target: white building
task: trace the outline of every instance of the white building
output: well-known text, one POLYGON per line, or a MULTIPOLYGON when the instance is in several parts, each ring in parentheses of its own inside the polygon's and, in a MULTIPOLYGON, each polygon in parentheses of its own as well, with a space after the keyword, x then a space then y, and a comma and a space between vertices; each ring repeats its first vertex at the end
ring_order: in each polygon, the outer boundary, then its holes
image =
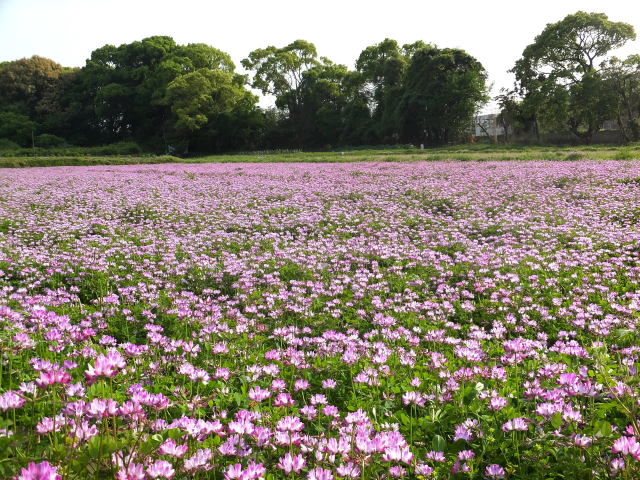
POLYGON ((504 127, 498 123, 498 114, 492 113, 494 114, 489 114, 479 115, 474 118, 474 135, 477 137, 488 137, 496 138, 497 136, 504 135, 504 127))

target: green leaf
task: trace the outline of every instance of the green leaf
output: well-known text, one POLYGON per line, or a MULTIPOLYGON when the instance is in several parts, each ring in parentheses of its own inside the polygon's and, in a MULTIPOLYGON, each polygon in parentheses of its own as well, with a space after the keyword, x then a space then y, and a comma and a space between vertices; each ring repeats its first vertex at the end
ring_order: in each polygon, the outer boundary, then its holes
POLYGON ((441 451, 444 452, 446 448, 446 442, 444 438, 440 435, 435 435, 432 440, 432 448, 437 451, 441 451))
POLYGON ((561 415, 559 412, 552 417, 551 422, 552 426, 557 429, 561 427, 564 423, 561 415))
POLYGON ((404 412, 403 411, 399 411, 397 415, 400 421, 405 425, 410 425, 411 421, 410 417, 404 412))
POLYGON ((115 437, 107 435, 98 435, 91 438, 88 442, 88 446, 87 451, 91 457, 97 458, 103 455, 113 453, 119 449, 118 441, 115 437))
POLYGON ((595 433, 597 436, 604 437, 611 435, 612 431, 612 427, 610 423, 605 421, 598 421, 595 425, 595 433))

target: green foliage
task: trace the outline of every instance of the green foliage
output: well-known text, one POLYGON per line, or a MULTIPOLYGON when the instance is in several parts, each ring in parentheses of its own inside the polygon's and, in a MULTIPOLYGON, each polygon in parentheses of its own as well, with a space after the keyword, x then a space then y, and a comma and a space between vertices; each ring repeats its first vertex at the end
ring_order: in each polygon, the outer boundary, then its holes
POLYGON ((512 70, 515 74, 518 90, 523 99, 523 108, 530 116, 556 130, 563 125, 585 143, 589 143, 605 119, 610 118, 615 110, 616 100, 598 68, 598 62, 612 50, 635 38, 633 26, 623 22, 611 22, 604 13, 588 13, 580 11, 565 17, 562 21, 548 25, 524 51, 512 70))
POLYGON ((406 75, 406 81, 398 109, 401 138, 403 141, 433 145, 445 144, 458 139, 467 132, 470 120, 480 105, 488 99, 486 81, 487 75, 481 64, 474 58, 462 50, 454 49, 438 49, 434 47, 426 47, 416 52, 412 59, 406 75))
POLYGON ((173 121, 170 128, 178 137, 189 140, 192 135, 217 117, 234 111, 235 106, 242 104, 250 110, 257 103, 257 98, 244 88, 244 77, 224 70, 213 70, 201 69, 176 78, 167 86, 164 103, 170 107, 173 121))
POLYGON ((251 86, 259 90, 264 94, 270 94, 275 96, 277 105, 281 108, 288 108, 290 112, 296 110, 298 103, 295 93, 302 82, 303 73, 309 69, 321 63, 318 59, 315 45, 304 40, 297 40, 286 46, 279 48, 272 46, 250 52, 249 56, 241 61, 245 69, 254 71, 251 86))
POLYGON ((62 66, 47 58, 35 56, 6 63, 0 71, 0 110, 17 110, 27 115, 34 120, 41 120, 41 112, 47 96, 54 87, 64 70, 62 66))
POLYGON ((67 143, 65 139, 51 134, 41 134, 35 137, 35 145, 42 148, 54 148, 66 146, 67 143))
POLYGON ((37 124, 31 120, 30 120, 28 116, 17 113, 9 112, 0 112, 0 138, 4 138, 21 146, 29 146, 32 141, 32 137, 37 128, 37 124))
POLYGON ((20 149, 20 145, 13 141, 9 140, 5 138, 0 138, 0 152, 5 151, 14 151, 20 149))
POLYGON ((615 57, 606 62, 603 68, 603 74, 606 85, 615 97, 614 111, 620 131, 626 141, 636 141, 640 140, 640 55, 631 55, 626 60, 621 60, 615 57))

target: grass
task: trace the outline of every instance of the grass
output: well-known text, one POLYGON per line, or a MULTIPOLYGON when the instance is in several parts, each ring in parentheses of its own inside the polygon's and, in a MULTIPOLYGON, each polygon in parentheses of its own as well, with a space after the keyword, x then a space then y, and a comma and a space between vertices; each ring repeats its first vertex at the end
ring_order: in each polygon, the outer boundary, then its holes
POLYGON ((595 160, 633 160, 640 159, 640 144, 620 146, 602 145, 558 147, 477 144, 473 145, 461 145, 421 150, 412 148, 396 149, 376 149, 321 152, 277 153, 260 152, 256 153, 230 154, 185 158, 169 156, 71 156, 49 157, 45 156, 23 157, 0 157, 0 168, 8 168, 60 166, 116 165, 172 163, 294 163, 299 162, 322 163, 339 163, 373 161, 396 162, 435 161, 499 161, 510 160, 533 161, 545 160, 566 161, 595 160))

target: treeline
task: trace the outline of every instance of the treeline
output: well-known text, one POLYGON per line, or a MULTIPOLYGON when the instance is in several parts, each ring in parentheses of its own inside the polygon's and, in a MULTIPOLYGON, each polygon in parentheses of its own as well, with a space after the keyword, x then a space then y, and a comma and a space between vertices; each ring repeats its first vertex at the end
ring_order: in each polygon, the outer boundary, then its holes
MULTIPOLYGON (((249 75, 239 73, 228 54, 205 44, 178 45, 170 36, 156 36, 120 46, 106 45, 93 51, 83 68, 65 68, 52 60, 36 56, 0 64, 0 148, 123 145, 122 151, 140 147, 147 151, 181 154, 278 149, 319 149, 342 146, 408 144, 434 146, 469 140, 475 114, 488 100, 487 74, 480 62, 461 49, 441 48, 420 41, 402 46, 390 38, 362 50, 353 70, 318 55, 314 44, 299 39, 288 45, 254 50, 241 62, 249 75), (261 109, 251 88, 275 98, 275 108, 261 109)), ((608 21, 606 15, 579 12, 549 26, 524 51, 514 67, 516 86, 497 97, 502 110, 499 119, 506 132, 571 132, 588 144, 605 120, 615 119, 626 141, 640 139, 640 55, 623 60, 607 57, 611 50, 636 37, 632 25, 608 21)))
POLYGON ((150 150, 180 154, 280 148, 311 149, 342 145, 364 145, 406 143, 441 144, 457 140, 468 133, 469 119, 486 98, 486 72, 478 61, 460 49, 441 49, 421 42, 402 46, 390 38, 366 48, 359 57, 354 71, 318 55, 314 44, 299 39, 283 48, 269 47, 252 51, 242 64, 253 76, 239 74, 228 53, 204 44, 178 45, 170 36, 155 36, 118 47, 107 45, 95 50, 82 68, 65 68, 50 59, 35 57, 5 63, 0 66, 0 137, 22 146, 98 145, 133 141, 150 150), (248 87, 275 96, 275 108, 265 110, 258 107, 258 98, 248 87))

